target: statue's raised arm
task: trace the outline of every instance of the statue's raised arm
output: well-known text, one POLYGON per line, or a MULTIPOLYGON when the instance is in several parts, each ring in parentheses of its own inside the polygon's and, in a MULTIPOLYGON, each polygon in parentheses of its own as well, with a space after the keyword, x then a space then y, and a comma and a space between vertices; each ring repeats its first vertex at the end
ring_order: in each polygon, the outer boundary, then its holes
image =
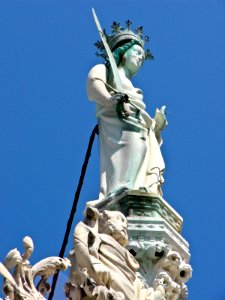
POLYGON ((144 41, 142 38, 142 27, 138 27, 135 34, 130 28, 131 22, 127 21, 127 29, 123 30, 118 23, 114 22, 112 28, 113 35, 109 36, 104 32, 105 39, 112 54, 117 67, 116 74, 112 66, 112 62, 102 42, 97 41, 96 45, 102 53, 99 55, 105 58, 105 64, 99 64, 95 66, 90 70, 87 81, 87 91, 89 99, 96 102, 96 116, 98 120, 99 130, 100 156, 100 194, 99 199, 115 195, 128 190, 140 190, 162 195, 161 186, 163 182, 163 174, 165 167, 160 148, 161 144, 161 132, 167 124, 167 122, 164 112, 165 107, 156 110, 155 118, 153 120, 145 110, 146 106, 143 100, 143 92, 138 88, 134 87, 131 81, 132 77, 138 72, 147 58, 154 59, 149 50, 144 51, 144 41))

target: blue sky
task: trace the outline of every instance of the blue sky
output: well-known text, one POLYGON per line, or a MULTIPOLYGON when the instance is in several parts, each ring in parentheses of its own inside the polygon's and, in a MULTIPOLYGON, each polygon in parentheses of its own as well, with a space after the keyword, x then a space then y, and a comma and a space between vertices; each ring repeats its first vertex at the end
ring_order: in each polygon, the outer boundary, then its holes
MULTIPOLYGON (((154 62, 147 62, 132 82, 143 90, 148 110, 152 116, 156 107, 167 106, 169 127, 164 132, 163 154, 165 158, 166 166, 164 197, 184 219, 183 236, 190 243, 191 263, 193 270, 193 277, 189 282, 189 300, 225 300, 225 262, 224 258, 225 244, 224 160, 225 146, 224 134, 225 92, 224 78, 225 62, 224 58, 225 48, 224 34, 225 28, 225 0, 158 0, 120 1, 24 0, 0 0, 0 35, 1 39, 0 56, 0 189, 1 211, 1 237, 0 260, 2 261, 9 250, 16 247, 22 252, 22 238, 26 235, 32 236, 36 248, 30 263, 52 255, 57 255, 60 249, 90 134, 96 123, 94 104, 87 101, 85 84, 88 71, 95 64, 102 61, 95 56, 94 42, 99 38, 91 13, 91 7, 95 8, 103 27, 108 29, 114 20, 122 24, 129 18, 135 26, 143 25, 146 34, 150 36, 150 48, 155 57, 154 62)), ((81 219, 85 201, 96 199, 99 191, 99 169, 98 146, 96 141, 79 202, 73 226, 81 219)), ((58 287, 55 299, 62 299, 58 287)), ((60 280, 61 285, 66 277, 62 274, 60 280)), ((66 254, 72 246, 71 238, 66 254)))

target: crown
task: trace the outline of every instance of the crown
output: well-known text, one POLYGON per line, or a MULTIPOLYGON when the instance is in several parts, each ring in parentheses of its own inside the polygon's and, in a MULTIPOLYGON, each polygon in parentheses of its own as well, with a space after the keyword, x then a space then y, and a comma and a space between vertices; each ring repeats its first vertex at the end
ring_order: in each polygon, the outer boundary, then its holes
MULTIPOLYGON (((111 35, 108 35, 104 29, 103 32, 106 38, 108 44, 112 52, 117 48, 128 42, 133 41, 140 45, 143 49, 146 42, 149 42, 149 38, 150 37, 146 36, 143 37, 143 26, 139 26, 135 29, 134 33, 130 28, 132 24, 133 23, 129 20, 126 21, 127 28, 125 29, 119 25, 121 24, 114 21, 111 26, 111 35)), ((94 45, 95 45, 100 52, 96 52, 96 55, 102 57, 106 62, 108 61, 108 57, 104 47, 103 42, 98 40, 94 45)), ((145 60, 150 59, 148 60, 153 60, 154 58, 149 49, 148 48, 145 52, 145 60)))

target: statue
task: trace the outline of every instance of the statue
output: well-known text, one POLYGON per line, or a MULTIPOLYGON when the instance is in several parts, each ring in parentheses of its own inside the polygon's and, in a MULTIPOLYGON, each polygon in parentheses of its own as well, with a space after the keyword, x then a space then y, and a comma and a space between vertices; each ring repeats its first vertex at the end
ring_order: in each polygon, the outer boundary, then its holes
POLYGON ((131 79, 140 69, 147 57, 152 58, 150 51, 145 52, 142 37, 142 28, 138 28, 135 33, 130 30, 131 21, 127 21, 127 29, 123 30, 118 23, 113 23, 113 36, 108 36, 102 29, 94 11, 92 12, 102 41, 96 43, 99 50, 104 51, 100 55, 105 58, 106 63, 94 66, 89 72, 87 82, 87 90, 89 99, 96 102, 99 132, 100 152, 100 179, 101 187, 99 199, 93 202, 86 203, 85 219, 75 227, 73 248, 70 252, 70 260, 72 265, 69 280, 65 286, 65 293, 68 300, 173 300, 187 299, 187 287, 185 283, 190 278, 192 270, 188 262, 187 244, 179 237, 181 219, 161 197, 162 193, 163 174, 165 167, 160 148, 162 143, 161 132, 167 124, 164 106, 156 112, 153 120, 145 110, 142 91, 132 85, 131 79), (123 191, 140 190, 141 192, 134 191, 113 199, 123 191), (127 232, 128 222, 130 238, 128 249, 128 236, 127 232), (127 215, 128 219, 120 212, 115 209, 120 209, 127 215), (185 245, 181 256, 178 251, 185 245), (141 191, 154 194, 147 195, 141 191))
MULTIPOLYGON (((128 28, 123 31, 117 22, 112 24, 114 36, 106 36, 109 48, 107 53, 100 54, 107 60, 109 50, 113 55, 114 62, 117 66, 116 70, 112 68, 112 59, 105 64, 99 64, 93 67, 88 74, 87 85, 87 91, 89 99, 96 102, 96 116, 98 120, 99 132, 100 154, 100 192, 99 199, 120 193, 127 190, 142 190, 160 195, 162 195, 161 187, 163 182, 163 174, 165 167, 162 155, 160 149, 162 143, 161 132, 167 124, 167 122, 164 111, 166 106, 156 110, 154 119, 153 120, 145 110, 146 106, 143 100, 143 93, 141 89, 134 87, 131 81, 132 77, 138 72, 147 58, 154 59, 149 50, 144 52, 144 43, 142 39, 142 27, 137 28, 137 35, 130 30, 131 21, 127 21, 128 28), (120 87, 118 90, 118 80, 120 87)), ((97 47, 104 52, 105 49, 101 42, 96 42, 97 47)), ((103 35, 99 28, 100 35, 104 37, 105 31, 103 35)))
POLYGON ((159 279, 154 283, 154 287, 148 288, 142 281, 141 276, 136 273, 139 267, 138 263, 130 252, 124 247, 128 244, 127 227, 127 222, 125 217, 121 212, 115 211, 104 211, 101 213, 95 208, 91 207, 87 207, 85 220, 77 225, 74 232, 74 248, 72 253, 73 259, 71 259, 73 262, 71 270, 70 281, 66 285, 66 294, 68 299, 79 299, 84 300, 95 299, 104 300, 108 299, 121 300, 165 300, 165 292, 163 284, 164 279, 159 279))

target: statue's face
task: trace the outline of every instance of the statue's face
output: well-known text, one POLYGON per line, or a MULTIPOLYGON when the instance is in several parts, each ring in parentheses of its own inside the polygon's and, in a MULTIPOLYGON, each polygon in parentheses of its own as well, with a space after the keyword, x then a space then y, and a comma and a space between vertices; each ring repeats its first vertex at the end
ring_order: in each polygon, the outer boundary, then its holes
POLYGON ((128 242, 127 227, 127 223, 126 219, 124 219, 120 217, 116 218, 113 218, 109 220, 110 226, 114 227, 113 228, 113 231, 112 236, 120 245, 125 247, 126 246, 128 242))
POLYGON ((120 245, 124 247, 126 246, 128 242, 127 227, 127 221, 126 219, 121 213, 110 218, 105 225, 104 232, 107 234, 111 235, 120 245))
POLYGON ((145 54, 143 49, 141 46, 137 45, 133 45, 132 47, 128 49, 124 55, 125 62, 124 64, 131 74, 132 75, 136 74, 141 67, 143 63, 145 58, 145 54))

